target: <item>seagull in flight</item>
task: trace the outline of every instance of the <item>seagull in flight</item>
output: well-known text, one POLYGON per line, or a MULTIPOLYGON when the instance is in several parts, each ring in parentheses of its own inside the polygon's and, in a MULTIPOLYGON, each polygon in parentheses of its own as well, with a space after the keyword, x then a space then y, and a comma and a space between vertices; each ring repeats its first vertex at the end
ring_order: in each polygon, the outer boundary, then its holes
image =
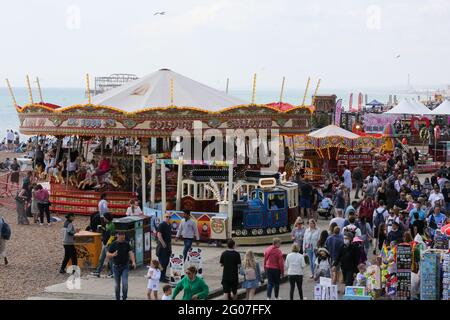
POLYGON ((159 15, 165 15, 165 12, 156 12, 155 11, 154 16, 159 15))
POLYGON ((400 58, 401 55, 397 55, 396 57, 397 59, 400 58))

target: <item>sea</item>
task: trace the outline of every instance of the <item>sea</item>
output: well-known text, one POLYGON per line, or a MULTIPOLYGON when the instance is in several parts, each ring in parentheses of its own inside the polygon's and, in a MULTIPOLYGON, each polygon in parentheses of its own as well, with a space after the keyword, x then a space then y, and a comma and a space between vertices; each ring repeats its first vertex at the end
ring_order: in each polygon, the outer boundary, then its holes
MULTIPOLYGON (((390 95, 396 95, 399 101, 404 98, 415 99, 419 98, 418 94, 401 93, 401 90, 379 89, 374 89, 362 91, 358 89, 323 89, 318 91, 317 95, 324 95, 335 94, 338 99, 342 99, 344 107, 348 106, 350 93, 353 93, 353 105, 357 104, 359 91, 365 96, 367 93, 368 101, 375 99, 383 103, 388 103, 390 95)), ((67 106, 82 103, 86 100, 84 88, 42 88, 43 101, 62 106, 67 106)), ((19 120, 11 97, 7 88, 0 88, 0 139, 3 139, 8 129, 19 132, 19 120)), ((262 104, 280 101, 280 90, 256 90, 256 104, 262 104)), ((299 105, 303 102, 304 91, 287 89, 283 94, 283 102, 299 105)), ((27 88, 12 88, 18 105, 22 106, 29 103, 29 96, 27 88)), ((247 101, 251 101, 252 92, 249 90, 230 90, 228 94, 247 101)), ((36 89, 32 90, 34 102, 40 101, 39 94, 36 89)), ((310 94, 306 100, 305 104, 310 104, 312 99, 310 94)), ((427 95, 422 94, 419 100, 428 100, 427 95)))

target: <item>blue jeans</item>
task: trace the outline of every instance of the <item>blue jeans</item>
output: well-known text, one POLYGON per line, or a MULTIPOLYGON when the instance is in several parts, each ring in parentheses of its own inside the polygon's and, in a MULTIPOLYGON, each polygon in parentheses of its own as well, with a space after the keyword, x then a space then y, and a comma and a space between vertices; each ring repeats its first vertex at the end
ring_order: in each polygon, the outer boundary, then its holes
POLYGON ((450 214, 450 202, 445 204, 446 212, 447 215, 450 214))
POLYGON ((279 292, 281 272, 279 269, 267 269, 267 277, 268 281, 267 290, 267 298, 271 299, 272 293, 273 288, 274 290, 275 298, 278 298, 279 292))
POLYGON ((127 299, 128 285, 128 278, 129 266, 127 265, 113 265, 113 269, 115 285, 115 290, 116 300, 120 300, 120 295, 121 283, 122 281, 122 299, 125 300, 127 299))
MULTIPOLYGON (((102 245, 102 249, 101 254, 99 260, 99 264, 97 265, 96 272, 100 274, 104 266, 104 262, 106 258, 106 255, 108 247, 106 245, 102 245)), ((111 273, 112 272, 111 261, 110 259, 108 262, 108 266, 111 273)))
POLYGON ((310 265, 311 274, 314 276, 315 266, 315 257, 314 250, 311 248, 305 249, 309 259, 310 265))
POLYGON ((183 253, 184 261, 186 260, 187 256, 187 254, 190 248, 192 247, 193 239, 184 239, 184 246, 183 253))

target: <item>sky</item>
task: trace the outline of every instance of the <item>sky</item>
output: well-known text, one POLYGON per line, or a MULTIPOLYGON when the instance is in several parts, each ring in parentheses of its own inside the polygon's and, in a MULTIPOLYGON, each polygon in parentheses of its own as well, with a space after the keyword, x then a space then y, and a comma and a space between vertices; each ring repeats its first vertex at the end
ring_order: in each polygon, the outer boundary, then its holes
POLYGON ((320 0, 316 1, 294 0, 131 0, 125 1, 107 0, 16 0, 2 2, 0 13, 0 79, 9 78, 13 86, 25 86, 25 75, 39 76, 42 87, 84 87, 87 71, 92 77, 120 73, 132 73, 142 76, 162 68, 168 68, 216 88, 224 88, 228 77, 233 89, 251 89, 253 73, 257 74, 258 89, 278 89, 284 75, 287 88, 304 88, 309 76, 315 84, 320 77, 322 87, 332 88, 406 86, 408 72, 414 86, 438 86, 450 84, 450 1, 446 0, 320 0), (164 10, 166 15, 153 15, 164 10))

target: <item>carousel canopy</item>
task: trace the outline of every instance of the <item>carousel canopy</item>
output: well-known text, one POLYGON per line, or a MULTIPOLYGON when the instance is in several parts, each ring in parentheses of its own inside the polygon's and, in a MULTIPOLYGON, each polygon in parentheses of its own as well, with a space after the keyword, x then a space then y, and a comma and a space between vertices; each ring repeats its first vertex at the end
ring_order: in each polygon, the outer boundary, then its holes
POLYGON ((450 101, 448 100, 446 100, 430 112, 430 115, 450 115, 450 101))
POLYGON ((411 101, 406 99, 403 99, 398 105, 391 109, 383 113, 386 114, 398 114, 417 115, 425 115, 430 113, 430 110, 424 105, 418 102, 411 101))
POLYGON ((374 106, 383 106, 384 104, 375 99, 365 105, 374 106))
POLYGON ((92 104, 97 105, 113 107, 126 112, 134 112, 154 107, 166 107, 170 106, 187 107, 194 107, 209 111, 218 111, 225 108, 241 105, 248 104, 248 102, 228 95, 221 91, 212 88, 177 73, 167 69, 162 69, 153 73, 119 87, 93 97, 92 104), (173 81, 173 93, 171 96, 171 81, 173 81), (173 103, 170 101, 173 96, 173 103))
POLYGON ((335 125, 328 125, 328 126, 312 132, 308 134, 309 137, 318 139, 332 137, 341 137, 349 139, 353 139, 360 138, 360 136, 354 133, 341 128, 335 125))

